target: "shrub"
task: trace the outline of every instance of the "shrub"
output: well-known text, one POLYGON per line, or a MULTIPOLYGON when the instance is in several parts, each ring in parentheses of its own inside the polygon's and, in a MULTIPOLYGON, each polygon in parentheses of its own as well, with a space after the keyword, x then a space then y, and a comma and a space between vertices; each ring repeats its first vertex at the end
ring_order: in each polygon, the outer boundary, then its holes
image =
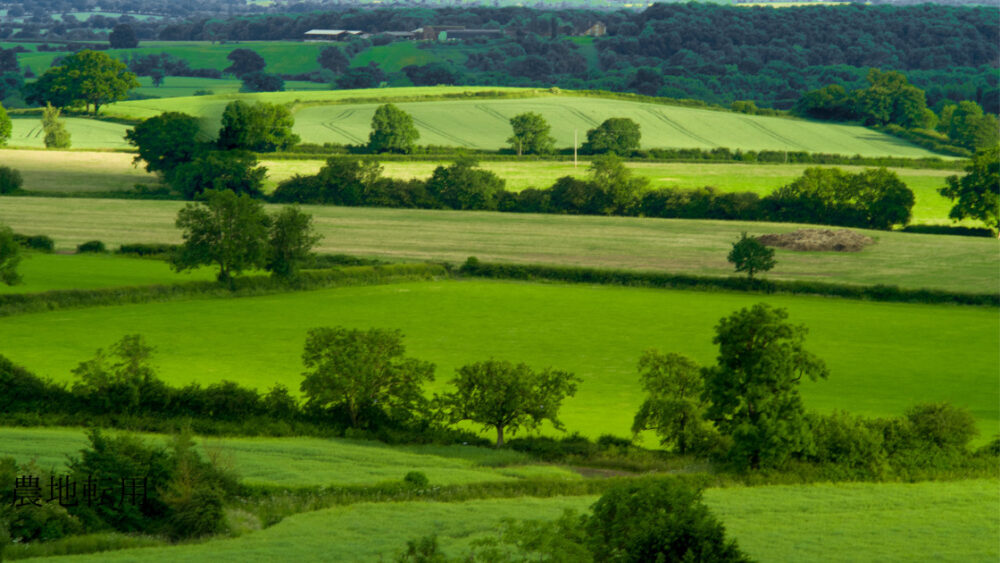
POLYGON ((418 488, 425 488, 429 483, 429 479, 423 472, 417 471, 410 471, 404 477, 403 481, 418 488))
POLYGON ((924 444, 932 445, 941 449, 965 449, 969 442, 978 432, 975 423, 975 419, 969 411, 952 405, 948 403, 925 403, 916 405, 906 411, 905 416, 911 425, 915 437, 924 444))
POLYGON ((52 252, 54 249, 54 243, 53 239, 45 235, 25 235, 15 234, 15 239, 23 246, 27 248, 44 252, 52 252))
POLYGON ((19 191, 23 183, 23 179, 19 171, 7 166, 0 166, 0 194, 7 194, 19 191))
POLYGON ((76 249, 77 253, 105 253, 106 249, 105 244, 98 239, 79 244, 76 249))
POLYGON ((173 244, 151 243, 134 243, 132 244, 124 244, 120 246, 116 253, 121 254, 132 254, 143 257, 148 256, 164 256, 173 253, 180 246, 173 244))

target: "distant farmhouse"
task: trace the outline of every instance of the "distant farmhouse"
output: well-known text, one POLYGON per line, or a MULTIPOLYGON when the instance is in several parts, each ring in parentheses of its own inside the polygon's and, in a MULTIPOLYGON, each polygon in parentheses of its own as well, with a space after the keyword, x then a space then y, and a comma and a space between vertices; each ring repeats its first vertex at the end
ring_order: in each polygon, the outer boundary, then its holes
MULTIPOLYGON (((431 41, 483 39, 502 38, 505 31, 498 29, 468 29, 463 26, 438 25, 421 27, 411 31, 396 31, 384 32, 377 34, 397 40, 420 40, 431 41)), ((368 38, 372 34, 357 30, 345 30, 313 29, 304 33, 304 41, 345 41, 352 37, 368 38)))
POLYGON ((583 36, 600 37, 606 35, 607 31, 606 25, 602 22, 599 21, 583 32, 583 36))
POLYGON ((314 29, 305 32, 305 41, 345 41, 351 37, 360 37, 364 38, 369 37, 369 34, 356 30, 342 30, 320 29, 314 29))

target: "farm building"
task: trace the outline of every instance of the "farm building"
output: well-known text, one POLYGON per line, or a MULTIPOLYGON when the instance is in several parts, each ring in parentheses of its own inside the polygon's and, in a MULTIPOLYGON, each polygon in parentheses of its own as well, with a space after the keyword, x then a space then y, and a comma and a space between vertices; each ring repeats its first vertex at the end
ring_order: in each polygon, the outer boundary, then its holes
POLYGON ((315 29, 305 32, 305 41, 344 41, 353 36, 360 37, 367 37, 370 35, 360 30, 341 30, 319 29, 315 29))

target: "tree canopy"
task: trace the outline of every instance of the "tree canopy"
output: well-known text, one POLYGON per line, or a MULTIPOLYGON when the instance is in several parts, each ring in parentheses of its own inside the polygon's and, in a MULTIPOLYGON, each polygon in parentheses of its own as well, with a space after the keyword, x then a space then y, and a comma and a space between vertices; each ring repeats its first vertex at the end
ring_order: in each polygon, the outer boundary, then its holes
POLYGON ((272 217, 271 222, 266 267, 276 278, 291 279, 296 277, 303 263, 309 258, 312 248, 321 238, 313 229, 312 216, 303 212, 297 206, 287 206, 272 217))
POLYGON ((221 127, 217 143, 220 148, 225 150, 240 149, 261 152, 271 152, 285 149, 298 143, 301 138, 292 132, 294 118, 288 108, 282 105, 259 102, 252 105, 239 100, 228 103, 222 115, 221 127))
POLYGON ((233 63, 222 71, 231 74, 241 79, 244 75, 261 71, 266 67, 266 61, 259 54, 252 50, 243 48, 239 48, 230 52, 226 58, 233 63))
POLYGON ((21 248, 15 238, 13 231, 7 226, 0 224, 0 281, 6 285, 15 285, 21 282, 22 278, 16 271, 21 259, 21 248))
POLYGON ((133 162, 146 161, 145 169, 150 172, 159 172, 168 178, 175 168, 182 164, 190 162, 201 149, 197 139, 200 129, 198 119, 189 115, 177 112, 166 112, 147 119, 126 132, 125 139, 139 151, 133 162))
POLYGON ((267 172, 266 168, 257 166, 257 158, 255 154, 244 150, 230 150, 226 151, 203 151, 196 154, 191 161, 178 165, 167 178, 172 188, 187 199, 194 199, 201 194, 210 190, 223 190, 257 197, 261 195, 261 188, 267 172))
POLYGON ((427 192, 449 208, 465 210, 496 210, 499 198, 504 189, 505 181, 493 172, 477 168, 477 162, 469 157, 462 157, 450 166, 438 166, 427 183, 427 192))
POLYGON ((1000 231, 1000 178, 1000 144, 978 151, 966 169, 966 174, 961 177, 954 175, 946 179, 947 185, 939 190, 940 194, 955 202, 948 215, 955 221, 966 218, 979 219, 995 231, 1000 231))
POLYGON ((410 115, 393 104, 385 104, 377 107, 371 122, 372 128, 369 138, 368 147, 369 151, 380 153, 384 152, 403 153, 412 152, 419 134, 410 115))
POLYGON ((95 116, 102 105, 124 99, 130 90, 140 86, 134 73, 128 71, 125 64, 101 52, 90 50, 82 50, 64 58, 61 65, 49 69, 35 82, 30 85, 28 99, 41 104, 49 103, 57 107, 84 105, 87 112, 92 105, 95 116))
POLYGON ((753 281, 754 273, 770 271, 776 264, 774 257, 775 251, 759 242, 755 237, 748 237, 746 232, 742 232, 740 239, 732 245, 732 249, 726 259, 734 265, 737 272, 746 272, 749 279, 753 281))
POLYGON ((139 41, 132 26, 126 23, 119 23, 111 31, 108 36, 110 47, 114 49, 126 49, 138 47, 139 41))
POLYGON ((595 153, 603 153, 612 152, 622 156, 627 156, 640 147, 641 132, 639 124, 628 118, 609 118, 593 129, 586 131, 587 140, 583 146, 584 152, 595 153))
POLYGON ((551 128, 542 115, 532 112, 526 112, 511 118, 510 122, 514 133, 507 140, 511 147, 518 155, 527 154, 550 154, 554 149, 555 140, 550 134, 551 128))
POLYGON ((656 350, 646 350, 639 360, 640 381, 647 396, 634 417, 632 431, 636 435, 647 430, 652 430, 660 437, 662 445, 671 445, 682 455, 695 450, 704 450, 712 431, 706 427, 703 417, 707 404, 703 396, 704 382, 700 367, 693 360, 675 353, 663 354, 656 350))

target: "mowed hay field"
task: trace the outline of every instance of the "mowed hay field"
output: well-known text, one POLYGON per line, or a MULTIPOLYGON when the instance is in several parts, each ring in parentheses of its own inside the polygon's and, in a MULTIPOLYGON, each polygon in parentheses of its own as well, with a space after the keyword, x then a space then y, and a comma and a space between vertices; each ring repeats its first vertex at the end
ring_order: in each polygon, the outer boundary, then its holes
MULTIPOLYGON (((997 560, 1000 523, 996 509, 997 480, 972 480, 909 484, 848 484, 711 489, 704 492, 704 502, 726 527, 726 531, 750 557, 763 562, 896 561, 939 560, 988 563, 997 560)), ((406 549, 406 541, 436 533, 442 549, 453 558, 465 554, 475 540, 494 535, 505 518, 543 520, 557 519, 567 508, 583 514, 598 498, 591 496, 575 497, 496 499, 451 503, 426 502, 366 503, 294 515, 269 528, 237 538, 211 541, 192 545, 135 549, 84 556, 59 557, 58 561, 89 562, 209 560, 220 562, 321 561, 388 561, 406 549)))
POLYGON ((467 280, 444 280, 334 289, 238 299, 179 301, 70 310, 5 317, 0 325, 0 353, 45 377, 69 383, 73 367, 127 334, 141 333, 158 351, 153 360, 164 380, 173 385, 233 380, 264 391, 278 382, 297 392, 302 379, 301 353, 308 329, 321 326, 402 329, 408 354, 437 364, 437 378, 429 390, 445 391, 456 367, 494 357, 572 371, 583 379, 576 396, 564 402, 561 417, 568 429, 595 438, 602 434, 628 435, 634 413, 643 399, 635 365, 643 351, 650 348, 687 355, 704 365, 713 363, 718 350, 711 342, 718 319, 762 301, 788 310, 791 322, 809 327, 807 347, 828 363, 831 373, 829 381, 803 382, 802 391, 807 408, 827 411, 842 409, 865 415, 896 416, 917 402, 948 401, 970 409, 979 423, 981 444, 998 432, 1000 408, 1000 360, 995 352, 1000 322, 995 308, 879 303, 816 297, 767 296, 741 293, 676 291, 599 286, 467 280))
MULTIPOLYGON (((561 467, 533 463, 527 456, 514 451, 456 445, 449 446, 421 445, 391 447, 378 442, 298 437, 266 438, 220 437, 194 437, 202 453, 209 452, 223 463, 230 464, 245 482, 282 487, 368 485, 400 480, 410 471, 423 471, 434 486, 515 480, 527 477, 578 480, 581 475, 561 467)), ((41 470, 64 471, 69 456, 79 456, 80 450, 90 446, 84 430, 77 428, 22 428, 0 427, 0 453, 14 457, 18 464, 33 462, 41 470)), ((147 443, 162 446, 168 443, 168 436, 141 433, 140 437, 147 443)))
MULTIPOLYGON (((29 191, 48 192, 100 192, 133 190, 136 185, 159 186, 160 180, 157 175, 146 172, 143 161, 136 165, 133 161, 135 154, 119 152, 56 151, 44 150, 0 150, 0 165, 11 167, 19 171, 23 179, 22 189, 29 191)), ((18 119, 15 124, 26 120, 18 119)), ((44 145, 39 140, 39 147, 44 145)), ((0 200, 0 208, 4 205, 0 200)))
MULTIPOLYGON (((574 216, 451 211, 305 206, 323 237, 316 250, 326 253, 342 253, 393 260, 409 259, 460 262, 473 255, 482 260, 634 269, 723 276, 734 274, 725 257, 743 230, 751 235, 790 232, 803 225, 722 221, 574 216)), ((874 231, 861 231, 878 241, 859 253, 777 251, 778 265, 767 277, 861 284, 890 284, 908 288, 931 288, 995 294, 1000 286, 1000 256, 996 239, 874 231)), ((182 202, 0 197, 0 221, 25 234, 46 234, 54 238, 58 249, 71 250, 84 241, 99 239, 113 249, 124 242, 179 243, 182 239, 174 224, 182 202)))
MULTIPOLYGON (((420 134, 419 144, 458 146, 479 149, 498 149, 505 146, 510 133, 510 118, 528 111, 542 114, 550 124, 558 147, 573 146, 575 132, 584 141, 585 132, 611 117, 628 117, 641 125, 643 147, 713 148, 718 147, 747 150, 788 150, 870 156, 928 157, 936 155, 899 139, 863 127, 617 100, 574 96, 569 92, 556 95, 534 90, 509 88, 414 87, 403 88, 325 92, 286 92, 243 95, 240 99, 294 104, 295 130, 303 142, 357 144, 367 141, 375 108, 382 102, 343 103, 352 99, 428 96, 489 90, 518 92, 531 98, 400 102, 395 104, 412 115, 420 134)), ((141 119, 167 111, 180 111, 201 117, 206 131, 217 130, 222 111, 233 96, 200 96, 196 98, 176 98, 120 102, 108 107, 107 114, 141 119)))

